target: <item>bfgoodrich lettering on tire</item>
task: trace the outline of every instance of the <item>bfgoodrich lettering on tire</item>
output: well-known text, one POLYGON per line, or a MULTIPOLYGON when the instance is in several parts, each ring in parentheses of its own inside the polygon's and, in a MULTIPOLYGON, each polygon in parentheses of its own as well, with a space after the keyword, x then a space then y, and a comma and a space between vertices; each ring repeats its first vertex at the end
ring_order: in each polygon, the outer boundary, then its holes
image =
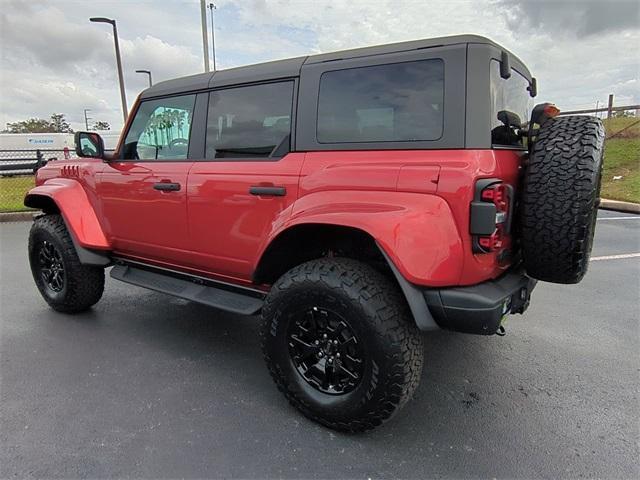
POLYGON ((263 308, 262 345, 267 366, 278 387, 292 404, 310 418, 334 429, 353 432, 371 429, 388 419, 409 400, 419 382, 423 360, 422 339, 408 312, 406 303, 395 285, 382 274, 365 264, 346 258, 326 258, 305 263, 294 268, 281 277, 272 288, 263 308))
POLYGON ((522 248, 524 264, 528 275, 543 281, 568 284, 578 283, 586 273, 593 241, 599 199, 604 139, 604 129, 599 119, 585 116, 568 116, 549 119, 542 126, 531 151, 524 179, 521 208, 522 248))

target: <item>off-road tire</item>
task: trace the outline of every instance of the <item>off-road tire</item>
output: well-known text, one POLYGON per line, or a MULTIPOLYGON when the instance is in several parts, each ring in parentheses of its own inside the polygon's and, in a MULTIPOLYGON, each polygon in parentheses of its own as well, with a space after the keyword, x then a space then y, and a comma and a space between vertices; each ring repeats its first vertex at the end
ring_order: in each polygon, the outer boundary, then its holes
POLYGON ((80 263, 73 243, 62 216, 55 214, 41 216, 35 219, 30 231, 28 250, 31 268, 34 280, 41 294, 45 300, 54 310, 65 313, 76 313, 86 310, 99 301, 103 293, 105 280, 104 269, 100 267, 84 265, 80 263), (45 242, 53 246, 60 256, 64 271, 64 284, 60 291, 53 291, 42 278, 39 260, 40 249, 45 242))
POLYGON ((539 280, 556 283, 569 284, 578 283, 586 274, 593 242, 600 191, 605 131, 599 118, 583 116, 567 116, 548 119, 541 127, 531 151, 525 173, 521 201, 522 254, 525 268, 528 275, 539 280))
POLYGON ((264 358, 277 387, 293 405, 309 418, 335 430, 350 432, 358 432, 372 429, 390 418, 410 399, 419 383, 423 361, 423 347, 421 335, 411 318, 406 302, 397 286, 381 273, 366 264, 346 258, 325 258, 304 263, 287 272, 275 283, 264 304, 261 335, 264 358), (347 317, 366 351, 361 378, 354 390, 340 395, 332 395, 318 391, 304 379, 295 366, 289 352, 287 332, 300 309, 316 306, 329 309, 347 317))

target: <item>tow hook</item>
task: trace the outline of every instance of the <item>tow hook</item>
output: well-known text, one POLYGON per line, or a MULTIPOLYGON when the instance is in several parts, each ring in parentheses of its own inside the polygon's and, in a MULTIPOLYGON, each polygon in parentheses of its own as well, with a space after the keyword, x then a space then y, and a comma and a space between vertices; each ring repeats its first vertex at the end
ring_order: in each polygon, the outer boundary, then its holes
POLYGON ((496 335, 500 336, 502 337, 506 335, 506 331, 504 327, 501 324, 498 328, 497 332, 496 330, 496 335))

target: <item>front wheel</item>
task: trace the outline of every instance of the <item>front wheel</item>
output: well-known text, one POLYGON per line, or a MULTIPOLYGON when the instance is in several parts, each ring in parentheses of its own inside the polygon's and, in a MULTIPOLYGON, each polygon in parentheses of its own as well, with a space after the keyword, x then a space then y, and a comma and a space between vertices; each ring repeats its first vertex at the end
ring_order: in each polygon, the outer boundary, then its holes
POLYGON ((263 309, 262 344, 266 363, 278 387, 292 404, 308 417, 333 429, 352 432, 363 431, 373 428, 388 419, 409 400, 419 383, 423 360, 422 339, 410 316, 406 303, 396 285, 379 272, 365 264, 346 258, 326 258, 305 263, 292 269, 277 281, 268 296, 263 309))
POLYGON ((70 235, 63 220, 60 215, 44 215, 35 219, 30 232, 28 248, 30 264, 34 280, 41 294, 47 303, 55 310, 66 313, 76 313, 86 310, 100 300, 104 289, 104 271, 103 267, 88 266, 80 263, 70 235))

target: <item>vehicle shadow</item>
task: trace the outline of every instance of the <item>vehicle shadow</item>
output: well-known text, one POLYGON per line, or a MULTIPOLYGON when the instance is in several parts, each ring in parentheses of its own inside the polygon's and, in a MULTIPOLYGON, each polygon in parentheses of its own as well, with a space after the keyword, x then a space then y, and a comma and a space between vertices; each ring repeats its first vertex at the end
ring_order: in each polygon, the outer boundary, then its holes
MULTIPOLYGON (((294 411, 275 388, 264 364, 260 347, 259 332, 259 316, 245 317, 222 312, 202 305, 171 298, 164 295, 149 292, 144 294, 149 304, 156 307, 136 317, 139 323, 134 330, 141 341, 154 343, 154 347, 195 363, 203 372, 210 371, 217 383, 228 381, 237 386, 239 392, 264 402, 272 402, 271 408, 279 409, 282 414, 299 416, 295 420, 306 421, 294 411)), ((448 415, 475 416, 473 411, 484 398, 483 392, 492 389, 492 359, 505 341, 494 336, 485 337, 438 331, 423 334, 424 348, 424 367, 420 384, 413 398, 392 421, 364 436, 374 438, 390 434, 418 433, 423 429, 431 430, 435 424, 445 422, 448 415)), ((492 415, 485 410, 484 414, 492 415)))

